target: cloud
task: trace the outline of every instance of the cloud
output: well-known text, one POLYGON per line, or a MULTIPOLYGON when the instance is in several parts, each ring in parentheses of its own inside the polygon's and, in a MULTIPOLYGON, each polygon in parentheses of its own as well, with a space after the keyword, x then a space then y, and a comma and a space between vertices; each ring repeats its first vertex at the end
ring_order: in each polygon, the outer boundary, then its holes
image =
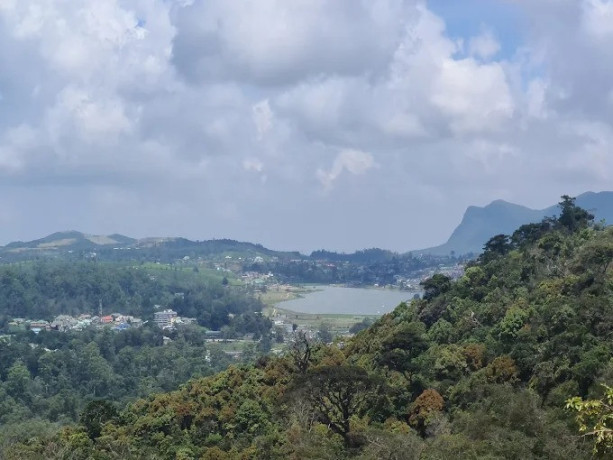
POLYGON ((231 79, 267 85, 296 83, 304 78, 324 74, 349 75, 370 74, 386 66, 406 25, 404 20, 413 8, 415 2, 394 0, 359 1, 349 0, 300 0, 289 3, 276 0, 250 0, 241 2, 220 0, 198 1, 178 10, 176 17, 177 34, 173 43, 173 61, 180 73, 191 82, 231 79))
POLYGON ((468 46, 469 54, 480 59, 485 60, 491 59, 493 57, 499 52, 501 48, 499 42, 494 37, 491 32, 487 31, 479 35, 470 39, 468 46))
POLYGON ((264 166, 262 162, 256 158, 249 158, 243 160, 242 165, 245 170, 250 171, 258 172, 262 172, 264 168, 264 166))
POLYGON ((500 197, 539 207, 555 202, 560 194, 609 187, 613 169, 608 151, 613 121, 613 38, 610 18, 613 2, 601 0, 538 0, 512 3, 524 27, 509 40, 505 17, 481 16, 482 10, 474 9, 475 26, 448 32, 454 18, 438 16, 421 0, 264 0, 124 1, 33 0, 0 2, 0 61, 12 63, 0 75, 0 209, 8 215, 0 239, 25 239, 72 226, 94 233, 123 231, 138 236, 175 233, 200 239, 215 236, 254 240, 274 247, 354 249, 374 245, 406 249, 438 243, 446 238, 465 207, 500 197), (376 219, 390 221, 389 231, 373 223, 376 219), (376 218, 364 219, 365 203, 376 218), (330 223, 323 231, 317 222, 330 223))
POLYGON ((363 174, 376 165, 372 155, 368 153, 356 150, 342 150, 336 157, 330 170, 326 171, 321 169, 317 170, 317 177, 323 185, 326 190, 331 188, 335 180, 345 171, 355 175, 359 175, 363 174))
POLYGON ((480 65, 471 59, 455 60, 450 59, 443 63, 440 74, 435 77, 432 95, 432 101, 443 113, 449 117, 451 130, 459 134, 470 132, 482 132, 490 130, 499 129, 503 123, 507 122, 513 113, 514 106, 503 70, 499 64, 480 65))
POLYGON ((613 2, 606 0, 591 0, 583 2, 583 12, 582 25, 588 34, 592 35, 596 38, 605 40, 613 38, 613 2))
POLYGON ((268 100, 267 99, 254 104, 252 108, 253 112, 253 120, 256 126, 258 138, 261 140, 268 131, 272 128, 273 120, 274 115, 272 111, 268 100))

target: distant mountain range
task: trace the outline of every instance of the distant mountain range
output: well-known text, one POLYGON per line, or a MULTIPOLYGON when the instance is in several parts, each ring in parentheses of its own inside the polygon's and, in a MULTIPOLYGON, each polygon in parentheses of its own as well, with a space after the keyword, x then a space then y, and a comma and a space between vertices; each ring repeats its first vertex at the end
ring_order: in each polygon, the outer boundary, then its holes
POLYGON ((271 250, 257 244, 226 239, 199 241, 193 241, 178 237, 156 237, 137 239, 118 234, 106 235, 93 235, 71 230, 72 231, 57 232, 40 239, 27 242, 12 242, 0 248, 0 257, 5 261, 12 261, 30 259, 37 256, 90 257, 96 256, 106 260, 122 260, 120 259, 170 261, 179 258, 193 258, 215 255, 238 255, 250 257, 264 256, 289 258, 296 257, 305 257, 296 252, 283 252, 271 250))
MULTIPOLYGON (((43 238, 27 242, 12 242, 0 248, 0 258, 6 262, 28 259, 39 256, 76 255, 95 253, 105 259, 138 259, 170 261, 177 258, 219 255, 238 255, 248 257, 277 257, 285 259, 309 259, 298 252, 284 252, 271 250, 257 244, 226 239, 194 241, 178 237, 134 239, 120 234, 104 235, 91 235, 75 231, 56 232, 43 238)), ((510 234, 523 224, 537 222, 546 217, 556 216, 559 212, 557 203, 540 211, 501 200, 497 200, 483 207, 469 206, 465 212, 462 220, 445 244, 417 251, 411 251, 413 255, 449 256, 453 251, 456 255, 479 254, 487 241, 496 234, 510 234)), ((593 213, 597 222, 603 220, 607 223, 613 223, 613 192, 588 192, 576 197, 576 204, 593 213)), ((399 254, 379 249, 368 249, 349 254, 342 254, 326 251, 314 251, 309 258, 316 260, 344 261, 366 263, 375 263, 391 259, 399 254)))
MULTIPOLYGON (((480 253, 485 243, 493 236, 497 234, 510 234, 520 226, 527 223, 539 222, 545 217, 552 217, 560 214, 557 204, 541 210, 536 210, 501 200, 497 200, 483 207, 471 206, 465 211, 462 221, 454 231, 446 243, 438 246, 418 251, 415 253, 437 255, 448 255, 453 251, 457 254, 480 253)), ((603 220, 608 224, 613 223, 613 192, 607 191, 598 193, 587 192, 576 197, 576 204, 594 214, 596 222, 603 220)))

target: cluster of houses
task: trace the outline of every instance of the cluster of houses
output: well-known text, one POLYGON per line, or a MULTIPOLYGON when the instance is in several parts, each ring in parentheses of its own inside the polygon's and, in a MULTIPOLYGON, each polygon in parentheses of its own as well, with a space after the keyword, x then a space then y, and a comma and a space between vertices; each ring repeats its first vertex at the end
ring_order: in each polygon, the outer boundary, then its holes
POLYGON ((175 328, 175 326, 180 325, 191 324, 196 322, 196 318, 179 317, 176 311, 174 311, 171 309, 163 309, 165 310, 154 312, 154 322, 162 329, 167 330, 175 328))
MULTIPOLYGON (((43 330, 51 331, 51 330, 63 332, 72 330, 79 331, 91 327, 95 327, 100 328, 107 327, 113 330, 118 331, 139 327, 143 325, 145 321, 140 318, 120 313, 113 313, 109 315, 98 316, 87 314, 82 314, 77 316, 63 315, 56 316, 52 321, 40 320, 33 320, 22 318, 13 318, 8 324, 8 332, 11 333, 28 330, 38 333, 43 330)), ((173 328, 178 325, 195 323, 196 319, 192 318, 179 317, 175 311, 169 309, 165 309, 154 313, 154 322, 162 329, 168 330, 173 328)))
POLYGON ((112 313, 114 314, 103 316, 98 316, 86 314, 82 314, 78 316, 60 315, 51 321, 41 320, 29 320, 22 318, 14 318, 8 324, 8 328, 9 332, 16 332, 28 329, 38 334, 41 330, 53 330, 65 332, 71 330, 79 331, 92 326, 97 327, 109 327, 115 330, 124 330, 133 327, 140 327, 143 323, 142 319, 132 316, 119 313, 112 313))
POLYGON ((246 284, 250 284, 256 286, 260 286, 265 285, 269 283, 274 280, 274 275, 270 272, 266 274, 258 273, 260 272, 246 271, 241 276, 242 281, 246 284))

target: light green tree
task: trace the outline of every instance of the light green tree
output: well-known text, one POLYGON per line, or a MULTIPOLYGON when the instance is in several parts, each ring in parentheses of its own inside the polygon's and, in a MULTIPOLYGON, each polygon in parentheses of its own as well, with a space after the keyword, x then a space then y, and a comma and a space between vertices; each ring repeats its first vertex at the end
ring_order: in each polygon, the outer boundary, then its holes
POLYGON ((604 396, 600 399, 584 400, 579 397, 574 397, 567 400, 566 408, 577 412, 576 419, 579 426, 579 431, 588 437, 592 437, 594 441, 594 453, 605 456, 613 454, 613 387, 603 384, 605 391, 604 396))

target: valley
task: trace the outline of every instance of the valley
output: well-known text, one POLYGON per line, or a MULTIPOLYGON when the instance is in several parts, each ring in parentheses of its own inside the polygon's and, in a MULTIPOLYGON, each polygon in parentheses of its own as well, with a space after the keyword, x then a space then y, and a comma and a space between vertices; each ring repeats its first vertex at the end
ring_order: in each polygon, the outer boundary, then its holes
POLYGON ((394 458, 442 458, 459 449, 476 457, 510 458, 519 448, 524 458, 590 458, 592 451, 608 453, 613 446, 607 441, 579 442, 573 411, 587 424, 596 424, 593 411, 610 381, 613 353, 608 338, 613 327, 610 308, 612 232, 569 197, 563 197, 558 217, 522 225, 510 235, 496 234, 485 243, 483 252, 475 259, 405 257, 378 250, 339 256, 282 259, 257 247, 259 253, 211 251, 207 256, 156 249, 159 260, 111 260, 68 252, 0 264, 0 396, 0 455, 8 459, 54 456, 73 458, 260 458, 265 451, 266 458, 394 458), (339 267, 364 283, 335 284, 287 283, 288 279, 306 281, 339 267), (390 266, 418 268, 410 272, 381 272, 390 266), (377 272, 396 282, 379 285, 377 272))

